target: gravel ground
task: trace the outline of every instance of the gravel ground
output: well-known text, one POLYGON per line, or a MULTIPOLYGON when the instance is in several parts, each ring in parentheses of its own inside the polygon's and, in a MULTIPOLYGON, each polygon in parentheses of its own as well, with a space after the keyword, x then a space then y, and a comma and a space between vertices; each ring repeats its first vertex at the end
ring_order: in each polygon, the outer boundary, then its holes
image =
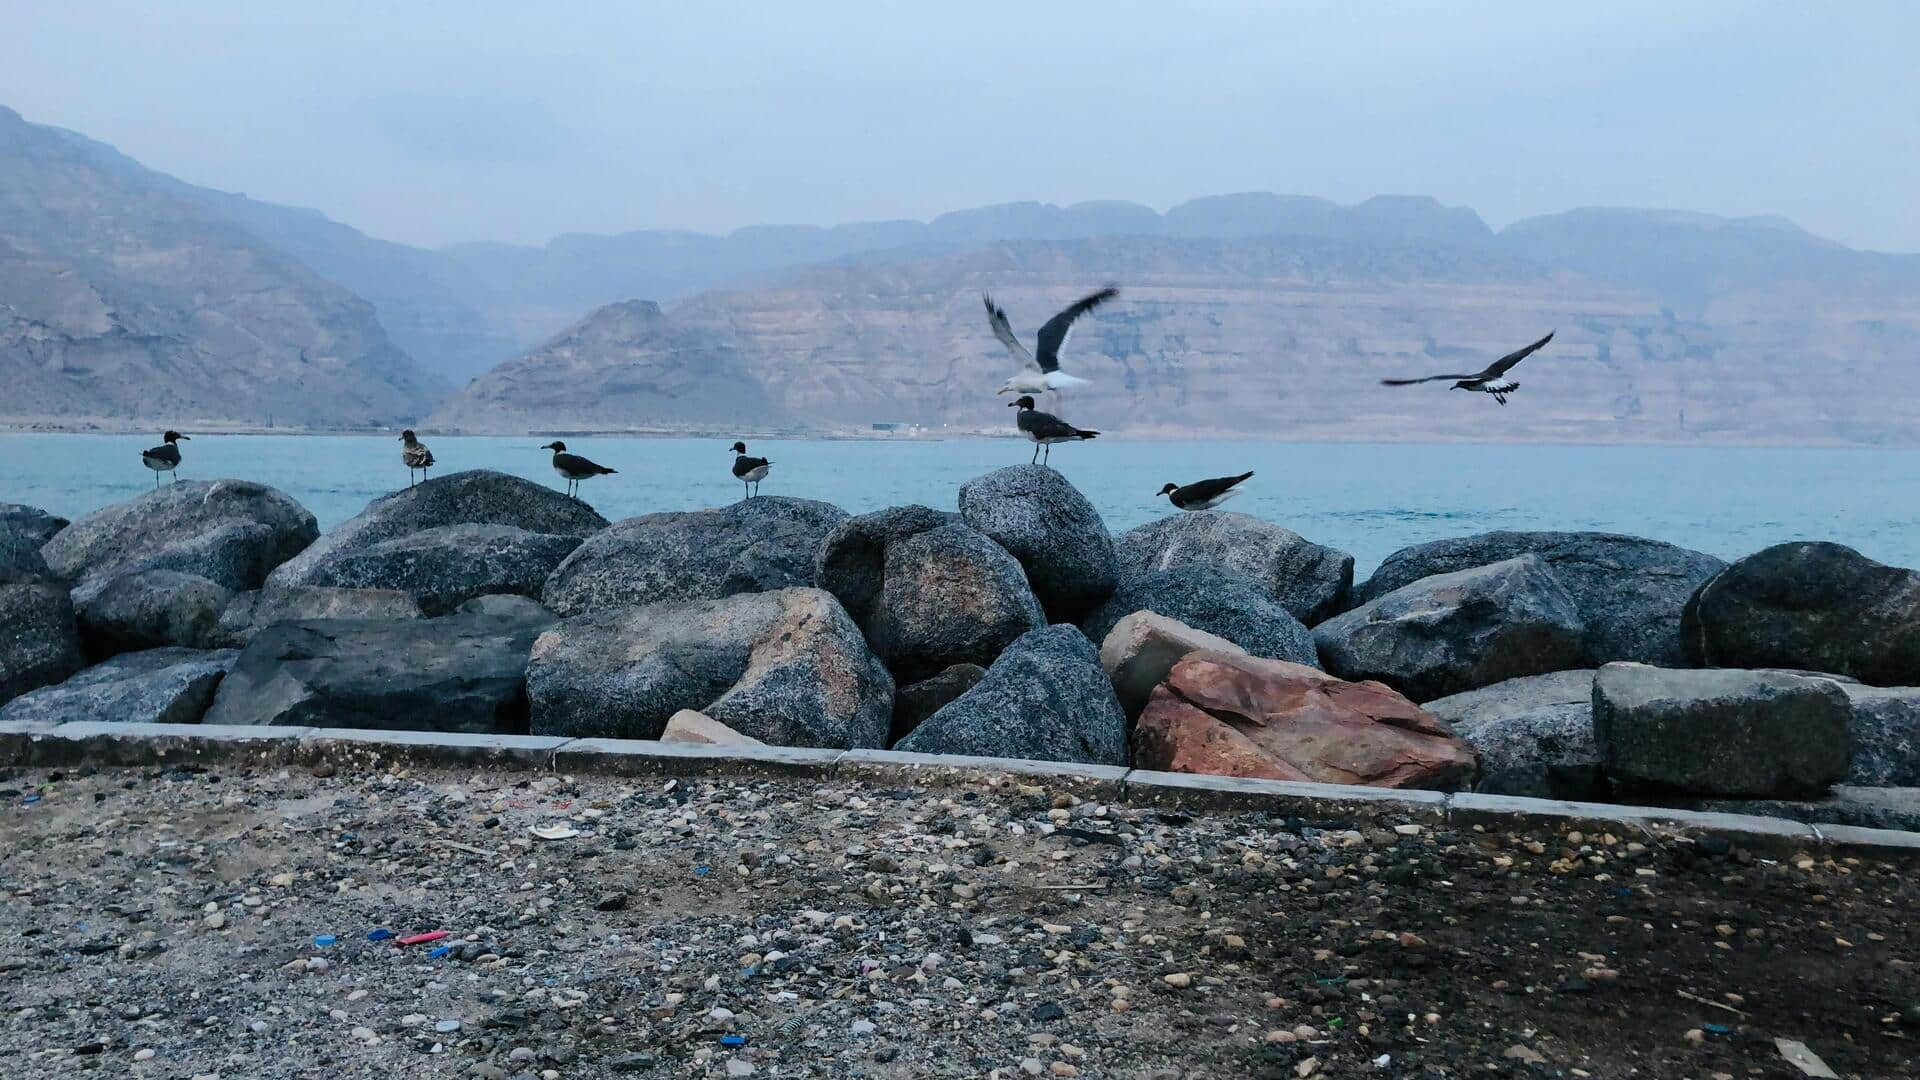
POLYGON ((926 792, 841 783, 664 781, 425 771, 354 777, 283 771, 85 770, 0 772, 0 1027, 11 1077, 69 1077, 77 1071, 166 1078, 747 1076, 874 1077, 1798 1077, 1774 1039, 1802 1040, 1840 1076, 1920 1076, 1920 944, 1909 925, 1919 897, 1905 867, 1803 855, 1769 859, 1717 845, 1634 836, 1454 834, 1391 821, 1357 830, 1259 815, 1193 817, 1074 801, 1036 788, 926 792), (376 933, 449 932, 443 941, 400 946, 376 933))

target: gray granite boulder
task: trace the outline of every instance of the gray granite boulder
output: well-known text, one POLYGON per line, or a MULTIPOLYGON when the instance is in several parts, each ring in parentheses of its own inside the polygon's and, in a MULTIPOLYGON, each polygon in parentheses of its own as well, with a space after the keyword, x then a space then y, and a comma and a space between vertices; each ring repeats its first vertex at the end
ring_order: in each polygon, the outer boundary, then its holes
POLYGON ((917 681, 956 663, 989 664, 1006 646, 1021 635, 1047 623, 1017 561, 992 540, 964 525, 949 525, 914 535, 887 547, 880 603, 865 628, 875 651, 901 679, 917 681))
POLYGON ((916 505, 892 507, 846 519, 832 529, 822 543, 817 554, 813 584, 833 594, 852 618, 866 630, 882 608, 887 546, 943 526, 963 523, 958 515, 916 505))
POLYGON ((1092 643, 1072 625, 1053 625, 1029 632, 1006 648, 976 685, 931 715, 894 748, 902 751, 1126 766, 1127 762, 1127 721, 1092 643))
POLYGON ((11 533, 36 551, 61 530, 70 524, 69 520, 32 506, 16 503, 0 502, 0 535, 11 533))
POLYGON ((966 524, 1003 546, 1024 568, 1029 584, 1052 620, 1074 622, 1107 598, 1116 586, 1115 548, 1106 526, 1096 509, 1063 475, 1047 466, 1029 464, 1000 469, 963 484, 958 497, 960 514, 966 524))
POLYGON ((1680 635, 1681 612, 1695 589, 1727 565, 1720 559, 1674 545, 1633 536, 1595 532, 1535 532, 1500 531, 1415 545, 1390 554, 1368 581, 1354 590, 1355 603, 1365 603, 1426 577, 1487 565, 1529 554, 1535 555, 1568 592, 1586 627, 1587 649, 1595 663, 1626 659, 1674 667, 1684 664, 1680 635))
POLYGON ((0 584, 0 704, 27 692, 63 681, 85 666, 75 614, 67 589, 59 585, 0 584))
POLYGON ((59 580, 49 567, 40 553, 39 544, 26 534, 12 531, 5 522, 0 521, 0 585, 53 583, 59 580))
POLYGON ((219 624, 234 594, 231 590, 201 576, 162 569, 151 569, 115 575, 89 595, 76 592, 78 618, 84 643, 89 655, 104 658, 120 653, 171 646, 202 650, 218 645, 221 639, 219 624))
POLYGON ((126 653, 84 670, 61 683, 30 692, 0 708, 0 722, 64 723, 73 721, 161 723, 197 723, 211 703, 218 684, 239 655, 235 650, 206 651, 171 647, 126 653))
POLYGON ((1725 669, 1675 670, 1616 662, 1599 668, 1593 687, 1594 733, 1605 769, 1615 781, 1696 795, 1774 798, 1824 793, 1847 776, 1851 757, 1850 708, 1845 690, 1832 680, 1767 671, 1725 669))
POLYGON ((541 601, 564 617, 605 608, 706 599, 813 584, 818 553, 828 534, 848 517, 845 512, 824 502, 771 496, 753 498, 716 509, 651 514, 624 520, 591 537, 557 567, 544 583, 541 601))
POLYGON ((565 619, 541 637, 535 648, 528 683, 534 734, 658 739, 672 715, 683 709, 696 710, 746 736, 772 744, 837 748, 880 747, 886 740, 893 700, 894 682, 837 601, 822 589, 792 588, 709 599, 602 609, 565 619))
POLYGON ((534 534, 582 538, 608 527, 606 520, 584 503, 535 482, 495 471, 482 469, 457 472, 434 478, 375 499, 355 517, 331 529, 315 543, 275 571, 271 583, 276 587, 340 585, 345 582, 326 580, 335 564, 376 547, 429 531, 464 525, 501 526, 534 534))
POLYGON ((1278 525, 1241 513, 1212 510, 1173 514, 1128 530, 1116 540, 1116 555, 1122 580, 1190 565, 1201 565, 1248 581, 1282 605, 1298 619, 1310 625, 1343 609, 1353 579, 1353 556, 1310 541, 1278 525))
POLYGON ((1684 607, 1681 635, 1689 661, 1702 666, 1795 668, 1851 676, 1873 685, 1894 686, 1920 682, 1920 572, 1878 563, 1845 546, 1831 543, 1790 543, 1773 546, 1735 562, 1702 584, 1684 607))
POLYGON ((1445 722, 1478 754, 1480 771, 1473 790, 1490 794, 1583 801, 1603 800, 1609 795, 1592 724, 1594 670, 1572 670, 1517 678, 1427 702, 1422 707, 1445 722))
POLYGON ((1841 684, 1850 702, 1853 749, 1852 763, 1845 782, 1856 787, 1887 787, 1920 788, 1920 687, 1875 687, 1852 683, 1841 684))
POLYGON ((307 726, 519 734, 527 729, 526 673, 533 642, 551 622, 500 616, 452 615, 435 619, 325 619, 276 624, 257 631, 219 686, 204 723, 307 726))
POLYGON ((443 615, 476 595, 509 594, 538 597, 552 571, 583 542, 581 535, 532 531, 514 526, 489 523, 464 523, 428 528, 354 550, 342 551, 316 565, 305 577, 305 585, 317 587, 397 590, 412 597, 427 616, 443 615))
POLYGON ((73 583, 77 602, 83 603, 118 575, 161 569, 200 577, 230 591, 258 588, 271 571, 312 544, 319 532, 313 515, 292 498, 268 486, 247 481, 224 479, 172 483, 130 501, 109 506, 79 519, 48 541, 40 550, 53 573, 73 583))
POLYGON ((1489 565, 1420 579, 1316 626, 1313 632, 1325 669, 1347 680, 1379 680, 1422 702, 1522 676, 1590 666, 1585 640, 1585 626, 1571 597, 1535 555, 1527 555, 1489 565))
POLYGON ((260 629, 281 623, 321 619, 368 618, 381 619, 404 619, 425 617, 417 602, 406 593, 384 589, 356 589, 297 586, 274 586, 234 594, 220 615, 213 637, 216 647, 243 648, 260 629))
POLYGON ((985 674, 986 669, 977 664, 963 663, 953 665, 925 680, 897 687, 888 742, 890 746, 907 736, 929 716, 976 685, 985 674))
POLYGON ((1080 623, 1088 638, 1103 642, 1122 619, 1138 611, 1149 611, 1227 640, 1254 656, 1319 666, 1313 634, 1267 590, 1245 578, 1199 563, 1186 563, 1167 570, 1124 576, 1115 595, 1080 623))

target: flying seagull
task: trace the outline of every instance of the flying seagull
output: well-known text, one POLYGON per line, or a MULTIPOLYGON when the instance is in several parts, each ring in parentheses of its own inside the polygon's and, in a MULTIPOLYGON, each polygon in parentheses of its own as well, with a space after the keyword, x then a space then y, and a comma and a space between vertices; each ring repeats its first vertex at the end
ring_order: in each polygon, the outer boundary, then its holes
POLYGON ((757 493, 758 484, 764 479, 770 469, 772 462, 765 458, 747 457, 745 442, 736 441, 729 449, 737 455, 732 467, 732 474, 743 483, 747 490, 747 498, 757 493))
POLYGON ((177 480, 177 468, 183 458, 177 442, 183 440, 190 441, 190 437, 182 435, 175 431, 169 430, 164 433, 162 444, 144 451, 141 456, 144 465, 155 472, 156 489, 159 485, 159 477, 162 472, 173 474, 173 479, 177 480))
POLYGON ((1117 296, 1118 287, 1108 286, 1077 301, 1047 321, 1038 332, 1036 340, 1037 356, 1029 353, 1014 334, 1004 310, 987 295, 982 294, 993 333, 1015 358, 1034 369, 1020 372, 1007 380, 997 393, 1037 394, 1083 384, 1088 381, 1059 371, 1059 357, 1070 336, 1072 325, 1079 317, 1117 296))
POLYGON ((413 486, 415 470, 419 471, 423 480, 427 469, 435 465, 435 457, 425 444, 418 441, 413 430, 407 429, 398 437, 403 443, 401 458, 409 470, 409 485, 413 486))
POLYGON ((1099 431, 1079 429, 1051 414, 1037 411, 1033 397, 1024 395, 1008 405, 1019 409, 1016 422, 1018 429, 1036 444, 1034 455, 1036 461, 1040 458, 1042 446, 1046 448, 1049 458, 1051 445, 1062 442, 1090 440, 1098 436, 1099 431))
POLYGON ((1552 340, 1554 333, 1549 334, 1530 345, 1504 356, 1477 374, 1443 374, 1411 379, 1382 379, 1383 385, 1399 386, 1450 379, 1457 380, 1452 389, 1487 392, 1500 404, 1506 404, 1506 396, 1519 388, 1518 382, 1503 377, 1511 368, 1552 340))
POLYGON ((1168 496, 1175 507, 1183 511, 1196 511, 1214 508, 1239 493, 1238 485, 1254 475, 1252 470, 1237 476, 1208 479, 1181 486, 1168 482, 1158 494, 1168 496))
POLYGON ((555 472, 567 481, 569 494, 578 499, 578 486, 581 481, 600 475, 615 474, 617 470, 599 465, 582 456, 568 452, 564 442, 555 441, 540 448, 553 450, 552 465, 555 472))

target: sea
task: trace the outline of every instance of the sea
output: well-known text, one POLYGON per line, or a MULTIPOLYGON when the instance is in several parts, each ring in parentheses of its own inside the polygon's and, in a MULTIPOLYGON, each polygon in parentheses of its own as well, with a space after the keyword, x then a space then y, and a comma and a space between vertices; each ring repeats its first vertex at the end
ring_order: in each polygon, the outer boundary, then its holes
MULTIPOLYGON (((1492 530, 1602 530, 1656 538, 1732 560, 1777 542, 1807 539, 1835 540, 1891 565, 1920 566, 1920 449, 1668 447, 1558 445, 1103 440, 1055 447, 1051 463, 1088 496, 1115 533, 1175 511, 1156 493, 1164 484, 1253 471, 1255 475, 1225 508, 1263 518, 1354 555, 1359 578, 1401 546, 1492 530)), ((856 514, 910 502, 952 511, 961 483, 991 470, 1029 461, 1031 445, 1012 438, 862 440, 776 439, 750 442, 750 452, 775 462, 761 493, 825 500, 856 514)), ((180 479, 244 478, 272 485, 301 501, 326 529, 359 513, 369 501, 408 483, 394 436, 204 435, 185 442, 180 479)), ((0 433, 0 501, 28 503, 73 518, 152 489, 155 477, 139 461, 152 435, 0 433)), ((582 496, 608 519, 721 505, 743 496, 731 473, 730 438, 568 438, 569 449, 619 471, 584 483, 582 496)), ((470 467, 496 469, 560 488, 538 437, 429 437, 440 475, 470 467)))

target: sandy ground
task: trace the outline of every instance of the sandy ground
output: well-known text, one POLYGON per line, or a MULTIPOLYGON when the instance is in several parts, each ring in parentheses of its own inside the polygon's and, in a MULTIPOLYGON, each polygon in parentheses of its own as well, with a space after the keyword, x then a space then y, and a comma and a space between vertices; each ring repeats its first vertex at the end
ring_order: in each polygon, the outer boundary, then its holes
POLYGON ((1072 801, 1031 787, 1004 795, 785 782, 667 782, 456 772, 317 777, 306 771, 145 770, 0 772, 0 1036, 6 1077, 71 1077, 75 1072, 167 1078, 748 1076, 869 1077, 1801 1077, 1774 1040, 1799 1040, 1842 1077, 1920 1077, 1920 949, 1910 868, 1790 853, 1776 857, 1652 837, 1453 834, 1390 821, 1362 829, 1249 815, 1198 818, 1072 801), (447 931, 449 937, 411 946, 368 936, 447 931))

